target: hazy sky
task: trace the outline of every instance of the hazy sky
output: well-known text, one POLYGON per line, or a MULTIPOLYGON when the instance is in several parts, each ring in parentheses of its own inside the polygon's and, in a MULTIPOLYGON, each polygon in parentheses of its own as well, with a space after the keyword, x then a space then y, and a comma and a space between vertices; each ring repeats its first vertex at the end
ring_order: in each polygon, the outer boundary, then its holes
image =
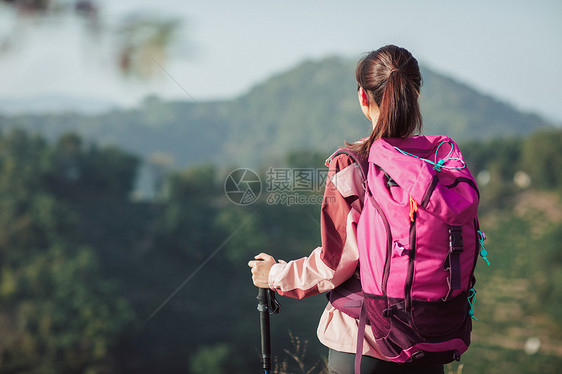
MULTIPOLYGON (((148 11, 187 19, 179 48, 174 49, 170 59, 162 63, 164 70, 157 81, 145 82, 125 81, 112 69, 108 44, 102 36, 95 44, 76 22, 71 20, 62 21, 55 27, 43 23, 29 26, 19 35, 17 46, 0 56, 0 99, 63 95, 109 100, 131 105, 150 92, 169 98, 204 100, 210 98, 236 96, 275 73, 283 71, 306 59, 316 59, 331 55, 339 55, 356 59, 364 52, 391 43, 408 48, 421 63, 469 84, 484 92, 495 96, 523 110, 535 111, 562 124, 562 0, 532 1, 513 0, 475 1, 344 1, 340 0, 308 1, 283 1, 263 0, 245 1, 207 0, 198 2, 173 0, 104 0, 100 1, 108 26, 132 12, 148 11)), ((2 12, 0 19, 0 36, 12 30, 15 24, 8 13, 2 12)))

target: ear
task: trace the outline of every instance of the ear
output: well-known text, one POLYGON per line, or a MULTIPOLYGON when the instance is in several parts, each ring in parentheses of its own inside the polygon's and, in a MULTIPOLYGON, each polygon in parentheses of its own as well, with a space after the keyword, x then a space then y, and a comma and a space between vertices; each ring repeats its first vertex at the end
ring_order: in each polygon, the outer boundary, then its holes
POLYGON ((365 91, 361 86, 359 89, 359 99, 361 103, 362 106, 368 107, 369 105, 369 100, 367 95, 365 91))

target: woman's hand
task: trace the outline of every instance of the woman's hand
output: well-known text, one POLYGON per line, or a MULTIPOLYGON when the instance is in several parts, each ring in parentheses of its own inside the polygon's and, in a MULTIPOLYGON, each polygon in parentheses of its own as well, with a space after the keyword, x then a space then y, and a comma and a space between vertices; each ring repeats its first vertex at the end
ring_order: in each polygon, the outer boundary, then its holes
POLYGON ((261 288, 269 288, 269 273, 272 266, 278 262, 270 255, 264 253, 260 253, 254 257, 256 260, 249 261, 248 266, 251 267, 252 279, 255 286, 261 288))

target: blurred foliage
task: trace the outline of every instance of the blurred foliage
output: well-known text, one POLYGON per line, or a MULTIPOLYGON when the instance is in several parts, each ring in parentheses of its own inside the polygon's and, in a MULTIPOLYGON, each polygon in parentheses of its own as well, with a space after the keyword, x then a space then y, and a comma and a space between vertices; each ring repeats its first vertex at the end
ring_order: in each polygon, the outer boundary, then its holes
POLYGON ((560 147, 562 143, 562 132, 553 130, 551 131, 541 131, 534 134, 525 142, 522 154, 522 169, 526 170, 538 188, 562 191, 562 159, 560 156, 560 147))
POLYGON ((166 62, 173 48, 178 45, 179 37, 179 32, 184 22, 180 18, 160 15, 153 12, 140 12, 136 9, 126 17, 118 21, 110 20, 104 6, 99 1, 81 0, 2 0, 0 4, 0 11, 11 10, 10 14, 14 19, 12 30, 8 27, 4 30, 5 35, 0 35, 0 57, 14 48, 26 48, 24 38, 39 33, 49 31, 49 27, 56 29, 64 27, 64 22, 52 22, 66 20, 71 17, 80 21, 88 33, 88 49, 95 48, 102 53, 105 47, 101 42, 106 36, 112 41, 114 67, 123 77, 139 79, 145 81, 164 74, 162 67, 166 62), (47 24, 47 28, 40 27, 47 24))
POLYGON ((117 32, 119 42, 118 55, 119 68, 123 74, 146 80, 163 72, 161 65, 165 63, 170 45, 177 41, 177 34, 182 22, 178 19, 158 18, 153 14, 128 18, 119 28, 117 32))
POLYGON ((274 367, 272 371, 275 374, 289 374, 293 373, 304 374, 329 374, 326 360, 320 360, 313 364, 309 362, 310 358, 308 354, 308 341, 303 341, 298 337, 289 332, 290 340, 290 348, 285 348, 284 351, 286 358, 279 360, 278 356, 274 362, 274 367))
MULTIPOLYGON (((561 248, 562 238, 562 224, 551 224, 547 231, 541 236, 535 245, 540 249, 537 254, 533 256, 535 268, 535 283, 539 298, 548 302, 540 306, 541 311, 546 312, 552 319, 552 321, 562 321, 562 252, 561 248)), ((558 324, 556 333, 562 338, 562 327, 558 324)))
MULTIPOLYGON (((66 134, 52 141, 20 130, 0 135, 0 332, 0 373, 151 373, 155 372, 222 373, 245 373, 259 370, 259 330, 256 295, 246 263, 262 250, 285 260, 305 256, 319 244, 319 204, 272 204, 267 190, 251 205, 241 207, 230 202, 224 192, 225 172, 216 166, 202 165, 173 173, 166 179, 162 193, 152 200, 131 200, 138 159, 117 148, 88 144, 76 134, 66 134)), ((486 183, 481 183, 481 226, 489 238, 485 243, 492 264, 489 268, 481 260, 477 269, 478 291, 472 348, 462 358, 463 373, 554 373, 561 364, 562 259, 560 250, 562 219, 560 152, 554 147, 562 131, 552 130, 525 137, 460 144, 470 169, 483 180, 483 171, 490 172, 486 183), (524 353, 527 338, 540 337, 541 346, 537 353, 524 353), (530 183, 521 183, 514 175, 522 172, 528 174, 530 183)), ((317 322, 327 300, 322 294, 303 300, 281 299, 282 313, 272 317, 272 344, 279 371, 322 370, 326 349, 315 340, 317 322), (287 333, 294 330, 298 338, 287 333)), ((327 153, 310 151, 293 151, 278 163, 279 167, 323 169, 327 153)), ((263 184, 267 181, 268 164, 263 163, 259 173, 263 184)), ((306 196, 319 194, 323 191, 308 191, 306 196)), ((455 373, 459 364, 448 366, 455 373)))
POLYGON ((209 373, 224 374, 232 372, 228 368, 229 357, 231 354, 229 346, 223 343, 222 343, 209 347, 201 347, 193 354, 189 365, 190 373, 197 374, 207 374, 209 373))
POLYGON ((92 17, 97 16, 99 11, 97 1, 81 0, 68 1, 54 0, 2 0, 1 2, 3 5, 11 7, 15 9, 20 17, 41 17, 49 15, 58 14, 69 9, 78 14, 78 15, 92 17))
POLYGON ((0 345, 0 372, 71 372, 91 370, 106 371, 111 368, 110 358, 118 340, 130 326, 134 314, 127 299, 118 296, 118 285, 110 279, 105 279, 95 252, 80 235, 80 228, 76 221, 78 211, 74 205, 82 199, 96 199, 119 200, 125 197, 132 184, 137 159, 113 149, 84 148, 79 138, 73 135, 63 136, 55 146, 48 145, 42 138, 18 130, 0 137, 0 313, 5 337, 0 345))

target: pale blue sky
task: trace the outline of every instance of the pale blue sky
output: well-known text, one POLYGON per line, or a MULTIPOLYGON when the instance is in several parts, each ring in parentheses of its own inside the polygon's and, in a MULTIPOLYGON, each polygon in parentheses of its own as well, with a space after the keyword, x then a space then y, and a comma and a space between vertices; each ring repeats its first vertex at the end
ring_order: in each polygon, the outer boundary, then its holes
MULTIPOLYGON (((562 124, 562 1, 443 1, 343 1, 339 0, 283 1, 266 0, 238 1, 214 0, 199 1, 159 0, 100 0, 109 23, 133 11, 147 11, 187 18, 184 47, 193 53, 184 53, 181 47, 163 65, 169 75, 162 74, 160 79, 146 83, 125 82, 110 68, 109 55, 103 48, 88 48, 91 42, 76 23, 69 21, 57 29, 39 25, 31 26, 20 41, 21 47, 0 59, 0 98, 26 98, 47 95, 69 95, 109 100, 132 105, 150 92, 169 98, 190 100, 184 89, 197 100, 236 96, 275 73, 285 70, 308 58, 316 59, 329 55, 339 55, 356 59, 364 52, 391 43, 406 47, 423 63, 526 111, 535 111, 562 124)), ((0 30, 9 28, 9 18, 0 21, 0 30)))

